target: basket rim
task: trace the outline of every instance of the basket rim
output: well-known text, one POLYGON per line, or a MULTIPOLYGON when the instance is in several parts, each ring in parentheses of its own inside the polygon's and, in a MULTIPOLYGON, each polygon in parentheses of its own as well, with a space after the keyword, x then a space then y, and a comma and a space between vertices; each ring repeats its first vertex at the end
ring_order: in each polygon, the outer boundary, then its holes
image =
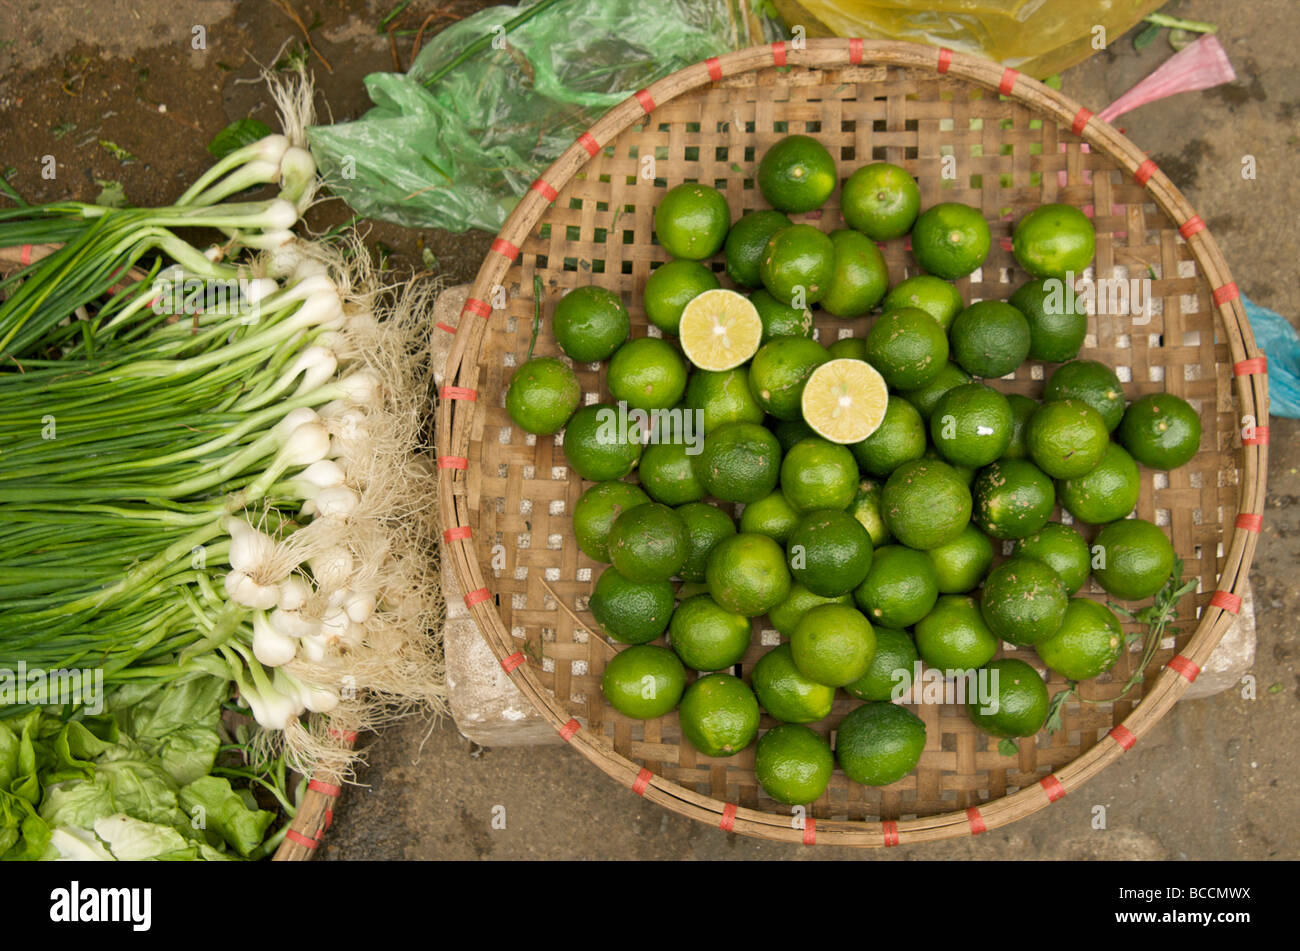
MULTIPOLYGON (((603 771, 648 800, 725 830, 792 843, 881 847, 975 835, 1030 815, 1074 790, 1129 750, 1180 698, 1236 617, 1259 535, 1266 485, 1268 429, 1253 422, 1253 437, 1234 450, 1240 463, 1237 512, 1215 592, 1185 649, 1167 664, 1128 716, 1102 740, 1038 782, 968 809, 898 820, 804 820, 801 829, 788 817, 726 803, 657 775, 607 746, 605 739, 582 726, 543 685, 514 646, 483 577, 472 536, 451 529, 469 525, 470 507, 464 490, 476 402, 442 390, 438 397, 436 428, 439 504, 445 530, 441 553, 452 561, 468 610, 513 683, 566 740, 603 771)), ((1226 335, 1240 410, 1254 421, 1267 420, 1267 377, 1235 282, 1211 231, 1165 174, 1125 135, 1067 96, 1011 68, 971 54, 910 43, 852 38, 832 38, 754 46, 695 63, 644 88, 614 107, 584 133, 532 184, 503 225, 479 270, 456 329, 440 323, 434 332, 454 332, 443 388, 472 385, 480 347, 492 312, 490 287, 500 283, 559 191, 614 137, 671 99, 712 83, 775 66, 833 69, 857 66, 894 66, 942 74, 990 89, 1053 120, 1120 164, 1179 228, 1210 288, 1226 335)))

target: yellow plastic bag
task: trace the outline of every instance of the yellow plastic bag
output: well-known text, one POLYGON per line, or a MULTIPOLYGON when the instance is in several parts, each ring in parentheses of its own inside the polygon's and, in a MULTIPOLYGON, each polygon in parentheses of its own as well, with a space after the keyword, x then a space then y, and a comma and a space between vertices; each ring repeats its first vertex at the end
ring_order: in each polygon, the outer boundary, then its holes
POLYGON ((803 25, 808 36, 848 36, 916 42, 982 55, 1040 79, 1056 74, 1104 48, 1165 2, 1161 0, 773 0, 787 26, 803 25))

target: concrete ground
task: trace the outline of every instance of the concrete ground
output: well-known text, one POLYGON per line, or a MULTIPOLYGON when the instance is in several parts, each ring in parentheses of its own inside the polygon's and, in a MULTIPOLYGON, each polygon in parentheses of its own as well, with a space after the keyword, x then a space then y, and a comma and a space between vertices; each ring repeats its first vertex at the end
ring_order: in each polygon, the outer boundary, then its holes
MULTIPOLYGON (((347 790, 321 855, 325 859, 606 858, 628 859, 985 858, 1253 859, 1300 857, 1300 799, 1295 796, 1296 749, 1300 742, 1300 579, 1300 422, 1274 418, 1266 521, 1253 569, 1259 631, 1254 700, 1235 691, 1180 705, 1130 754, 1075 794, 1013 826, 973 839, 877 852, 789 847, 731 835, 664 812, 615 784, 568 747, 480 750, 461 738, 451 723, 407 722, 370 741, 360 787, 347 790), (1092 829, 1097 805, 1106 807, 1106 830, 1092 829)), ((304 37, 284 8, 297 9, 318 53, 309 57, 324 100, 337 120, 358 116, 367 105, 361 79, 369 72, 394 68, 394 47, 375 27, 396 0, 336 0, 330 4, 172 0, 166 4, 124 0, 0 0, 0 169, 29 201, 95 197, 107 181, 120 183, 133 203, 162 203, 207 165, 206 142, 230 121, 251 114, 274 122, 255 77, 256 62, 269 63, 304 37), (59 163, 54 181, 39 175, 46 154, 59 163), (206 49, 193 48, 201 31, 206 49)), ((1240 285, 1256 302, 1300 320, 1293 288, 1300 241, 1300 200, 1296 193, 1300 77, 1292 66, 1300 29, 1300 6, 1290 0, 1221 4, 1210 0, 1174 0, 1164 12, 1215 23, 1239 77, 1234 84, 1145 106, 1118 121, 1173 179, 1214 230, 1240 285), (1258 177, 1242 179, 1242 161, 1254 156, 1258 177)), ((1126 37, 1064 76, 1064 91, 1098 111, 1171 54, 1163 38, 1139 53, 1126 37)), ((420 268, 427 247, 451 283, 471 280, 492 236, 417 232, 376 224, 369 238, 388 246, 395 268, 420 268)), ((483 5, 479 0, 416 1, 403 24, 414 29, 428 12, 442 11, 432 30, 483 5)), ((317 211, 317 224, 344 220, 348 215, 338 205, 317 211)), ((399 36, 393 42, 403 65, 410 60, 412 36, 399 36)))

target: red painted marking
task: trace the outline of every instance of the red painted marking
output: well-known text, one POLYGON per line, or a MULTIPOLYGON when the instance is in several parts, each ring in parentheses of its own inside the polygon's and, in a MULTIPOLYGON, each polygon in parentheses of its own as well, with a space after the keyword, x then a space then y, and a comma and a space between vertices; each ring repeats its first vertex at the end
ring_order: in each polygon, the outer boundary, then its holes
POLYGON ((849 58, 851 63, 856 65, 861 63, 863 56, 863 40, 860 38, 849 38, 849 58))
POLYGON ((589 155, 594 157, 599 151, 600 147, 596 140, 590 133, 584 132, 577 141, 589 155))
POLYGON ((333 809, 327 808, 324 813, 324 830, 327 831, 332 826, 333 818, 333 809))
POLYGON ((952 50, 948 48, 940 48, 938 52, 937 72, 945 75, 948 71, 952 62, 954 54, 952 50))
POLYGON ((1199 215, 1195 215, 1188 219, 1180 226, 1179 231, 1180 235, 1185 239, 1189 239, 1193 235, 1205 230, 1206 225, 1203 219, 1199 215))
POLYGON ((445 386, 440 389, 440 396, 444 399, 463 399, 469 401, 477 401, 477 390, 468 388, 452 386, 445 386))
POLYGON ((319 844, 318 840, 310 839, 302 835, 295 830, 291 829, 287 831, 285 837, 291 841, 304 847, 313 850, 317 848, 319 844))
POLYGON ((1094 114, 1086 108, 1080 108, 1073 120, 1071 127, 1071 132, 1077 136, 1081 135, 1094 114))
POLYGON ((466 457, 441 456, 436 459, 438 469, 439 468, 464 469, 468 469, 468 461, 466 457))
POLYGON ((655 101, 645 89, 641 89, 635 93, 635 97, 647 114, 651 113, 656 107, 655 101))
POLYGON ((443 322, 439 322, 435 325, 436 328, 450 333, 455 334, 456 328, 449 325, 443 322))
POLYGON ((813 845, 816 840, 816 821, 813 817, 809 816, 804 819, 804 824, 802 841, 804 845, 813 845))
POLYGON ((1201 670, 1201 668, 1180 654, 1171 659, 1166 666, 1183 676, 1189 683, 1194 682, 1201 670))
POLYGON ((786 45, 785 41, 779 41, 771 44, 772 53, 774 65, 779 66, 783 66, 787 65, 786 45))
POLYGON ((987 827, 978 808, 974 807, 969 807, 966 812, 972 835, 977 835, 986 831, 987 827))
POLYGON ((1111 738, 1115 740, 1122 749, 1126 751, 1130 750, 1136 742, 1137 738, 1129 729, 1121 724, 1114 727, 1108 734, 1111 738))
POLYGON ((341 794, 341 787, 318 780, 312 778, 307 785, 309 789, 318 791, 325 795, 336 798, 341 794))
POLYGON ((26 244, 21 247, 20 254, 20 264, 25 267, 32 262, 33 245, 29 244, 26 244))
POLYGON ((1269 442, 1269 427, 1265 426, 1255 426, 1252 430, 1252 435, 1243 438, 1243 445, 1267 445, 1269 442))
POLYGON ((355 743, 358 734, 354 731, 341 731, 336 728, 329 728, 328 735, 339 738, 350 744, 355 743))
POLYGON ((1254 358, 1250 358, 1234 364, 1233 369, 1234 376, 1258 374, 1267 372, 1267 360, 1266 355, 1254 358))
POLYGON ((1009 95, 1012 91, 1019 75, 1018 71, 1008 67, 1003 74, 998 89, 999 93, 1003 95, 1009 95))
MULTIPOLYGON (((485 319, 489 318, 492 312, 491 306, 483 300, 471 297, 467 299, 466 303, 462 311, 475 314, 485 319)), ((495 242, 493 249, 495 249, 495 242)))
POLYGON ((1214 289, 1213 293, 1213 297, 1215 304, 1221 306, 1240 297, 1240 292, 1234 281, 1214 289))
POLYGON ((464 596, 464 601, 467 606, 473 606, 486 601, 492 597, 488 589, 484 587, 468 593, 464 596))
POLYGON ((737 810, 737 806, 732 803, 725 803, 719 826, 723 830, 729 832, 733 831, 737 810))
POLYGON ((445 530, 443 534, 445 541, 450 542, 457 540, 469 538, 472 536, 472 530, 470 526, 456 526, 445 530))
POLYGON ((1050 802, 1055 802, 1066 795, 1066 790, 1053 773, 1048 775, 1039 781, 1050 802))
POLYGON ((501 666, 507 673, 511 673, 525 662, 525 658, 522 652, 516 652, 501 661, 501 666))
POLYGON ((883 830, 884 844, 887 847, 897 846, 900 842, 897 821, 887 820, 882 823, 883 830))
POLYGON ((549 202, 553 202, 559 193, 554 188, 542 179, 539 178, 531 184, 530 189, 539 193, 549 202))
POLYGON ((638 774, 632 788, 633 792, 640 796, 644 796, 646 788, 648 787, 653 775, 648 769, 642 768, 638 774))
POLYGON ((501 254, 511 261, 515 260, 520 254, 519 248, 503 238, 496 238, 490 246, 490 250, 495 252, 501 254))
POLYGON ((720 60, 716 57, 711 57, 705 61, 710 79, 715 82, 720 81, 723 75, 720 60))
POLYGON ((1235 527, 1248 531, 1260 532, 1262 528, 1262 516, 1257 514, 1245 513, 1240 513, 1235 520, 1235 527))
POLYGON ((1218 607, 1230 613, 1235 615, 1239 613, 1243 599, 1229 591, 1217 590, 1209 602, 1213 606, 1218 607))
POLYGON ((559 731, 560 736, 565 742, 569 742, 580 728, 579 722, 575 719, 571 718, 559 731))
POLYGON ((1135 170, 1134 177, 1138 184, 1145 185, 1149 180, 1157 169, 1157 167, 1153 160, 1147 159, 1135 170))

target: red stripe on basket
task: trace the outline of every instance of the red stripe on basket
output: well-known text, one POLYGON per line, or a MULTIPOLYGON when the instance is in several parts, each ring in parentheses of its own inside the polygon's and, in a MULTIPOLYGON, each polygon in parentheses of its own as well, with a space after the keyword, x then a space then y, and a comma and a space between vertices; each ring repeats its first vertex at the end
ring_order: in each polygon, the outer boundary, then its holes
POLYGON ((772 54, 774 65, 779 66, 783 66, 787 65, 786 45, 785 41, 778 41, 771 44, 772 54))
POLYGON ((938 51, 937 72, 941 74, 947 74, 953 59, 953 50, 946 48, 940 48, 938 51))
POLYGON ((576 140, 590 156, 594 157, 599 152, 600 147, 596 139, 589 133, 585 132, 576 140))
POLYGON ((1205 221, 1198 215, 1194 215, 1182 224, 1179 229, 1179 233, 1184 239, 1188 239, 1192 236, 1206 229, 1205 221))
POLYGON ((511 673, 525 662, 525 658, 522 652, 515 652, 500 662, 502 667, 508 674, 511 673))
POLYGON ((26 244, 21 246, 20 255, 20 264, 25 267, 31 263, 34 246, 30 244, 26 244))
POLYGON ((443 322, 439 322, 434 326, 438 329, 454 334, 456 333, 456 328, 449 325, 443 322))
POLYGON ((1181 654, 1172 658, 1166 665, 1169 669, 1173 670, 1183 676, 1189 683, 1194 682, 1202 669, 1181 654))
POLYGON ((1252 435, 1243 438, 1243 445, 1267 445, 1269 442, 1269 426, 1256 426, 1252 428, 1252 435))
POLYGON ((1251 358, 1233 364, 1233 370, 1234 376, 1261 374, 1267 372, 1267 360, 1266 356, 1251 358))
POLYGON ((635 92, 635 97, 642 107, 644 111, 648 114, 656 108, 656 104, 654 99, 644 88, 635 92))
POLYGON ((715 82, 721 80, 723 74, 720 61, 717 57, 710 57, 705 62, 710 79, 715 82))
POLYGON ((469 401, 477 401, 477 390, 468 388, 453 386, 445 386, 440 389, 440 397, 444 399, 450 399, 454 400, 461 399, 469 401))
MULTIPOLYGON (((462 313, 473 313, 485 319, 490 318, 492 311, 491 306, 483 300, 471 297, 467 299, 462 311, 462 313)), ((496 242, 494 242, 493 249, 496 250, 496 242)))
POLYGON ((327 832, 332 825, 333 819, 333 810, 327 807, 324 813, 324 830, 327 832))
POLYGON ((553 202, 559 194, 552 186, 542 179, 538 178, 530 185, 530 189, 539 193, 549 202, 553 202))
POLYGON ((337 785, 327 783, 316 779, 311 779, 308 784, 308 789, 317 791, 328 796, 337 798, 341 793, 341 787, 337 785))
POLYGON ((1073 120, 1071 127, 1072 134, 1081 135, 1089 122, 1093 116, 1092 112, 1086 108, 1080 108, 1073 120))
POLYGON ((496 238, 490 246, 490 250, 499 253, 511 261, 514 261, 520 254, 519 248, 503 238, 496 238))
POLYGON ((849 39, 849 58, 851 64, 860 64, 863 58, 863 39, 854 37, 849 39))
POLYGON ((1242 599, 1238 596, 1229 591, 1217 590, 1211 598, 1210 603, 1213 606, 1218 607, 1230 613, 1235 615, 1239 613, 1242 603, 1242 599))
POLYGON ((804 845, 811 845, 815 844, 816 838, 816 821, 812 816, 807 816, 804 820, 804 824, 802 841, 804 845))
POLYGON ((1127 751, 1131 749, 1136 742, 1136 736, 1126 727, 1121 724, 1114 727, 1108 734, 1123 750, 1127 751))
POLYGON ((1259 532, 1262 530, 1262 516, 1258 514, 1246 513, 1240 513, 1235 520, 1235 527, 1248 531, 1259 532))
POLYGON ((319 840, 310 839, 302 835, 295 830, 291 829, 287 831, 285 838, 306 848, 314 850, 319 846, 319 840))
POLYGON ((653 775, 648 769, 642 768, 638 774, 632 788, 633 792, 640 796, 644 796, 646 788, 647 788, 653 775))
POLYGON ((456 526, 451 528, 446 529, 443 534, 444 540, 447 542, 468 538, 472 536, 472 530, 470 526, 456 526))
POLYGON ((484 587, 468 593, 464 596, 464 601, 467 606, 473 606, 491 599, 491 594, 487 588, 484 587))
POLYGON ((887 847, 897 846, 900 842, 897 822, 892 820, 887 820, 882 822, 884 845, 887 847))
POLYGON ((576 719, 572 718, 559 729, 559 734, 565 742, 569 742, 580 728, 579 722, 576 719))
POLYGON ((436 461, 438 468, 464 469, 468 469, 468 461, 466 457, 444 456, 439 456, 436 461))
POLYGON ((979 809, 975 807, 969 807, 966 812, 972 835, 977 835, 985 832, 987 828, 979 809))
POLYGON ((336 728, 329 728, 328 735, 342 739, 348 743, 355 743, 358 734, 354 731, 341 731, 336 728))
POLYGON ((719 826, 724 831, 730 832, 734 829, 734 825, 737 812, 737 806, 732 803, 726 803, 724 806, 719 826))
POLYGON ((1157 167, 1153 160, 1147 159, 1138 166, 1134 173, 1134 177, 1138 184, 1145 185, 1149 180, 1157 169, 1157 167))
POLYGON ((1213 293, 1213 297, 1215 304, 1221 306, 1240 297, 1240 292, 1234 281, 1214 289, 1213 293))
POLYGON ((1066 790, 1054 774, 1050 774, 1039 781, 1050 802, 1054 802, 1062 798, 1066 795, 1066 790))
POLYGON ((998 89, 999 93, 1003 95, 1009 95, 1012 91, 1019 74, 1017 70, 1008 67, 1003 74, 998 89))

